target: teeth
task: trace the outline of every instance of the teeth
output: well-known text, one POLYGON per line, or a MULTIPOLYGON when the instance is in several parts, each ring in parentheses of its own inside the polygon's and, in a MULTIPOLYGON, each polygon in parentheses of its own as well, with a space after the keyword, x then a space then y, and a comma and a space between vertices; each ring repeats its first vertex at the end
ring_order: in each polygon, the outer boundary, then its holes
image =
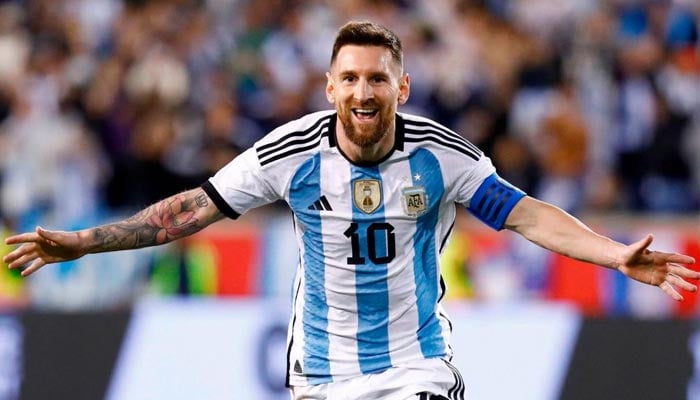
POLYGON ((375 112, 375 110, 371 109, 356 109, 355 112, 365 114, 370 114, 375 112))

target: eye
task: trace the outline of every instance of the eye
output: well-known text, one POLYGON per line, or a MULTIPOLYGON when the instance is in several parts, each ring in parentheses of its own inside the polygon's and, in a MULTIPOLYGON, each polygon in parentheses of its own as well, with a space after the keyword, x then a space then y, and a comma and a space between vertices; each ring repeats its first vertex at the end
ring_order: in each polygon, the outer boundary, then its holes
POLYGON ((342 81, 346 83, 351 83, 356 81, 356 78, 353 76, 347 75, 342 78, 342 81))

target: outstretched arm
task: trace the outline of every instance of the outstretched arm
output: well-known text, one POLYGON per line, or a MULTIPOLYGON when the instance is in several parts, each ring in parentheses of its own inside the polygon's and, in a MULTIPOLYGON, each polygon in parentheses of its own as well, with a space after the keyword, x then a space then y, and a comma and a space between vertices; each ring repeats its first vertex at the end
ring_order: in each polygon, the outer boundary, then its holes
POLYGON ((514 208, 506 220, 505 227, 520 234, 529 240, 545 248, 575 259, 618 270, 628 277, 641 282, 659 287, 672 298, 679 301, 683 299, 677 288, 692 292, 697 291, 697 286, 684 279, 700 280, 700 272, 689 269, 680 264, 695 264, 695 259, 685 255, 655 251, 648 249, 654 238, 650 234, 633 244, 625 245, 594 232, 575 217, 552 205, 526 196, 514 208))
POLYGON ((139 248, 163 244, 195 233, 224 217, 202 188, 196 188, 167 198, 148 207, 129 218, 118 222, 73 232, 51 231, 38 227, 35 231, 8 237, 5 241, 8 245, 21 244, 2 259, 11 268, 18 268, 24 265, 29 265, 22 272, 23 277, 29 275, 47 264, 76 259, 86 254, 139 248))

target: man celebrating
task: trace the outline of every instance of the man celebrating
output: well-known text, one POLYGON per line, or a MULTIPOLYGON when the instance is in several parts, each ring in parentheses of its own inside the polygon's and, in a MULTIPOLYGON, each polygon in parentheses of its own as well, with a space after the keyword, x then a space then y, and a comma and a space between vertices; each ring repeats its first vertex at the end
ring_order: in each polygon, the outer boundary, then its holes
POLYGON ((6 243, 21 245, 3 259, 12 269, 28 265, 21 274, 27 276, 46 264, 74 259, 90 253, 138 248, 166 243, 194 233, 225 217, 236 218, 252 208, 284 199, 293 212, 300 257, 294 286, 293 311, 288 330, 287 381, 294 399, 464 399, 465 386, 458 371, 451 364, 451 324, 440 303, 445 290, 440 274, 439 258, 452 229, 458 204, 495 229, 509 229, 545 248, 576 259, 618 270, 630 278, 659 287, 675 300, 683 299, 677 289, 695 291, 697 287, 684 279, 699 279, 700 274, 681 265, 695 263, 691 257, 649 250, 651 235, 627 246, 593 232, 576 218, 549 204, 536 200, 499 178, 489 158, 458 134, 427 118, 397 112, 398 106, 406 102, 410 93, 410 76, 403 71, 402 43, 394 33, 371 22, 350 22, 341 28, 334 43, 325 96, 336 109, 313 113, 277 128, 215 174, 200 187, 167 198, 123 221, 74 232, 51 231, 42 229, 8 238, 6 243))

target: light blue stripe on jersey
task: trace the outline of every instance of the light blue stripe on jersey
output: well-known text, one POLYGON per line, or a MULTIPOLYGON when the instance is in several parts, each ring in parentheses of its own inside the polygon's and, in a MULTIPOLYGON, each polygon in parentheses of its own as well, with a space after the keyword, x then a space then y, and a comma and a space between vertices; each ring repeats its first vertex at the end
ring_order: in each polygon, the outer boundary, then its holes
MULTIPOLYGON (((378 208, 370 214, 366 214, 358 208, 353 200, 353 222, 359 224, 355 234, 359 234, 360 254, 364 259, 365 263, 355 265, 356 271, 356 281, 358 320, 358 330, 357 334, 359 363, 362 373, 372 373, 381 371, 391 367, 391 360, 389 354, 389 332, 388 328, 389 318, 388 264, 377 264, 371 259, 369 246, 374 246, 375 250, 373 255, 375 259, 387 256, 387 231, 382 229, 374 230, 374 242, 369 244, 368 233, 373 223, 385 223, 383 197, 382 201, 378 208)), ((378 167, 361 167, 351 166, 351 179, 353 187, 355 181, 359 179, 373 179, 379 181, 381 186, 381 177, 378 167)))
POLYGON ((304 251, 303 259, 305 304, 303 314, 305 350, 303 370, 310 384, 328 383, 330 374, 330 365, 328 360, 329 350, 329 338, 327 333, 328 319, 328 309, 325 291, 325 266, 321 219, 319 211, 307 208, 320 198, 321 193, 320 184, 320 153, 301 165, 295 174, 290 185, 290 206, 300 223, 304 225, 303 235, 304 251))
POLYGON ((427 150, 419 149, 409 157, 412 179, 414 187, 424 187, 429 209, 423 214, 417 217, 416 230, 413 240, 414 246, 414 271, 418 312, 418 338, 424 357, 431 357, 441 356, 445 354, 445 344, 441 332, 441 328, 435 312, 435 307, 439 293, 437 257, 437 253, 435 237, 438 219, 439 203, 444 193, 444 183, 440 166, 435 156, 427 150))

